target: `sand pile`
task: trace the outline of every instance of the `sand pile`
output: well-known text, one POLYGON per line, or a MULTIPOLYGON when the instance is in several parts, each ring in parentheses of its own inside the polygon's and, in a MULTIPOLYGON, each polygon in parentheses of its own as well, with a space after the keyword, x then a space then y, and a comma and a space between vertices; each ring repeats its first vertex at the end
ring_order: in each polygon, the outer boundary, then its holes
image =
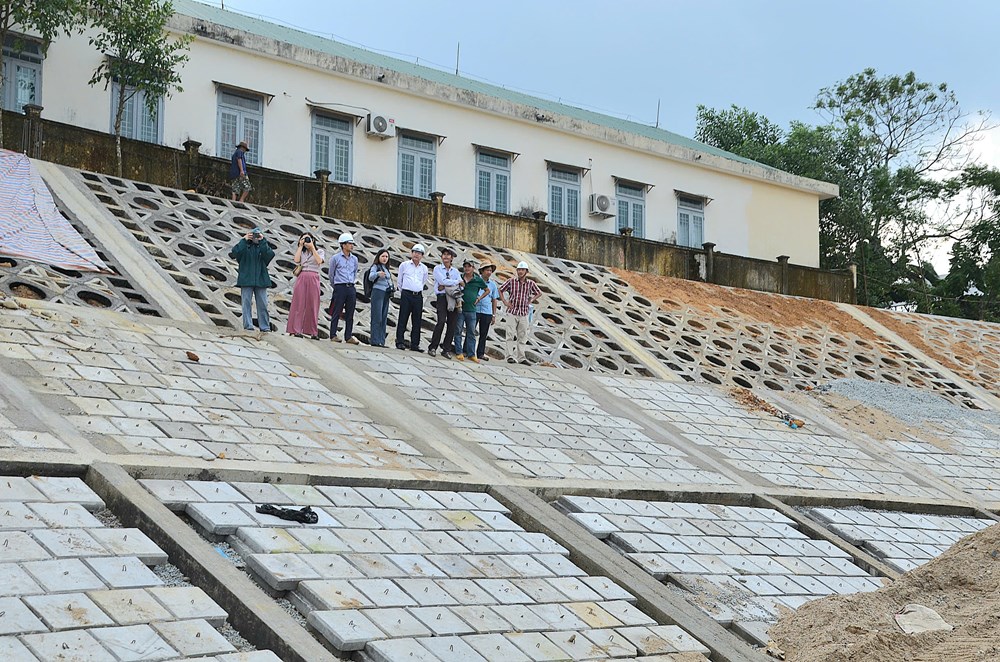
POLYGON ((875 592, 831 597, 809 603, 782 618, 769 633, 789 662, 980 662, 1000 660, 1000 526, 995 525, 960 541, 943 555, 875 592), (906 635, 896 625, 893 615, 909 603, 916 603, 932 608, 954 627, 952 631, 906 635))

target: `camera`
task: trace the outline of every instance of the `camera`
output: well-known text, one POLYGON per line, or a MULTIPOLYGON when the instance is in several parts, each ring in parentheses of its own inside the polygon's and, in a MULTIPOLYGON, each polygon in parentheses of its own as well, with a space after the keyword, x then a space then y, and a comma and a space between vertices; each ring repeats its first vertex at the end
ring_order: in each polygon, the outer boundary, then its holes
POLYGON ((307 244, 311 244, 312 242, 312 238, 308 236, 307 236, 303 238, 303 243, 307 244))

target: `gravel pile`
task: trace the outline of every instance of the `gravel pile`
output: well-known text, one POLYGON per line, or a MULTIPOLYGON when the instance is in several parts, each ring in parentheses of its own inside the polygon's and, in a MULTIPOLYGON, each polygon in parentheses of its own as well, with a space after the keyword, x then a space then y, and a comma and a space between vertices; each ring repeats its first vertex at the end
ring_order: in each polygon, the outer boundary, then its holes
POLYGON ((1000 426, 1000 414, 988 411, 967 409, 954 404, 933 392, 886 383, 857 379, 843 379, 833 381, 816 388, 817 392, 832 392, 886 412, 904 422, 916 425, 928 420, 939 419, 954 421, 963 419, 1000 426))

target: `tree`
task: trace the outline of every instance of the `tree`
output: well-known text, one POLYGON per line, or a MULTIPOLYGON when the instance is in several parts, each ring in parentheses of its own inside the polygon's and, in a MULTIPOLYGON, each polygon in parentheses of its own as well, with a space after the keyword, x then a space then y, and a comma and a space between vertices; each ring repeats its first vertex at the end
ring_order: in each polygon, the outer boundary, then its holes
POLYGON ((734 104, 729 109, 715 110, 700 104, 697 108, 695 139, 741 156, 769 165, 777 165, 771 161, 776 159, 784 133, 780 127, 763 116, 734 104))
POLYGON ((879 76, 874 69, 868 69, 820 92, 814 107, 830 119, 830 125, 840 132, 853 132, 859 145, 858 156, 851 175, 859 185, 857 214, 842 220, 850 224, 837 229, 853 238, 853 243, 842 247, 855 252, 862 273, 875 274, 859 292, 859 301, 873 305, 886 305, 893 297, 893 290, 906 282, 924 292, 921 308, 930 308, 927 279, 916 277, 912 265, 925 262, 928 248, 945 239, 952 240, 982 219, 985 209, 970 179, 962 174, 972 164, 972 149, 979 134, 989 126, 987 116, 974 117, 962 111, 955 95, 944 83, 932 84, 920 80, 913 74, 879 76))
POLYGON ((720 112, 698 107, 698 139, 795 174, 838 184, 841 196, 820 203, 820 266, 835 270, 856 262, 859 271, 858 302, 883 307, 903 297, 926 310, 933 309, 932 290, 936 286, 924 268, 930 247, 943 240, 956 240, 988 215, 986 190, 972 175, 972 148, 979 133, 987 128, 987 118, 965 114, 947 85, 922 82, 914 74, 880 76, 870 68, 820 92, 814 106, 828 121, 816 127, 795 123, 785 132, 763 117, 739 107, 720 112))
POLYGON ((174 12, 169 1, 155 0, 94 0, 92 12, 93 23, 98 32, 89 42, 106 56, 94 72, 89 84, 96 85, 103 82, 104 90, 116 83, 116 110, 114 118, 114 133, 116 141, 117 176, 122 176, 123 167, 121 145, 122 119, 127 103, 142 91, 146 112, 156 115, 160 99, 171 95, 173 91, 182 91, 179 69, 188 59, 187 51, 192 37, 187 35, 173 39, 166 34, 165 25, 174 12))
MULTIPOLYGON (((43 54, 54 37, 62 33, 67 34, 75 28, 83 28, 82 3, 78 0, 0 0, 0 90, 4 85, 4 58, 3 47, 14 29, 40 37, 43 54)), ((2 114, 0 115, 0 148, 3 144, 2 114)), ((19 36, 14 42, 15 50, 19 50, 23 44, 19 36)))

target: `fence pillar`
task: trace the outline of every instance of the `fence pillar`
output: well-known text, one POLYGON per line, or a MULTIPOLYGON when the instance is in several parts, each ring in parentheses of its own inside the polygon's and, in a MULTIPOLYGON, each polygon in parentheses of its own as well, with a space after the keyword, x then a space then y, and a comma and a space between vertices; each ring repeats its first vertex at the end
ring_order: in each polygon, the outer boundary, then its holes
POLYGON ((327 216, 327 200, 330 171, 325 169, 321 169, 314 171, 314 174, 319 181, 321 198, 320 201, 320 216, 327 216))
POLYGON ((705 253, 705 282, 711 283, 715 283, 715 273, 714 256, 716 243, 710 242, 706 242, 702 244, 702 246, 705 253))
POLYGON ((23 106, 23 111, 26 119, 24 124, 24 128, 22 140, 22 152, 31 158, 40 159, 43 139, 43 133, 41 115, 43 107, 35 104, 27 104, 23 106))
POLYGON ((445 227, 443 216, 443 200, 445 196, 445 193, 436 191, 430 194, 430 198, 434 203, 434 232, 437 236, 442 237, 445 235, 445 227))
POLYGON ((187 164, 187 188, 197 189, 197 183, 200 155, 200 147, 202 143, 189 139, 183 143, 187 164))
POLYGON ((531 214, 536 222, 536 248, 534 252, 541 255, 548 256, 549 232, 549 224, 547 221, 547 212, 543 211, 536 211, 531 214))
POLYGON ((789 294, 790 289, 789 276, 789 262, 790 256, 786 255, 781 255, 776 258, 780 265, 780 293, 785 295, 789 294))

